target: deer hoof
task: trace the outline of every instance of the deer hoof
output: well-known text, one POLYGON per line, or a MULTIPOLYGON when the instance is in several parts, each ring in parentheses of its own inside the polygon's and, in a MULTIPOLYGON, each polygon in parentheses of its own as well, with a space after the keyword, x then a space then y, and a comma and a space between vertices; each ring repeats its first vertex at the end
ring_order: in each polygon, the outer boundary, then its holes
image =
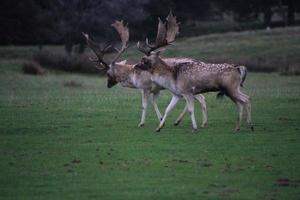
POLYGON ((159 132, 160 132, 161 128, 159 127, 154 131, 159 132))
POLYGON ((180 121, 176 121, 174 124, 174 126, 178 126, 180 123, 180 121))
POLYGON ((144 123, 141 123, 137 126, 141 128, 142 127, 144 127, 144 123))
POLYGON ((192 131, 192 133, 197 133, 198 131, 198 129, 197 128, 193 128, 192 131))
POLYGON ((234 132, 237 133, 239 133, 240 129, 241 128, 235 128, 234 132))
POLYGON ((251 131, 254 131, 254 126, 252 124, 250 128, 251 128, 251 131))
POLYGON ((203 128, 204 128, 208 125, 205 123, 200 126, 203 128))

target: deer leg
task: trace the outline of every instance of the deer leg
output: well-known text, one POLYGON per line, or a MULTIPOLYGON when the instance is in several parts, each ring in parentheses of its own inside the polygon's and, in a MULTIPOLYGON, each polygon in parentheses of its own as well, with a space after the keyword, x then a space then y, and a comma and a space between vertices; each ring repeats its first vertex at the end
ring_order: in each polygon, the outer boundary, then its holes
POLYGON ((205 98, 204 96, 200 94, 200 95, 193 96, 197 99, 200 104, 202 108, 202 123, 201 127, 205 127, 207 124, 207 108, 205 98))
POLYGON ((188 108, 188 113, 189 111, 192 123, 192 126, 193 130, 191 131, 196 132, 197 130, 197 126, 194 113, 194 96, 192 95, 184 95, 184 97, 186 100, 188 108))
POLYGON ((175 126, 179 125, 179 124, 183 118, 188 108, 186 104, 183 110, 182 110, 180 114, 176 120, 174 124, 175 126))
POLYGON ((247 118, 247 123, 249 127, 250 127, 253 132, 254 130, 254 128, 252 120, 252 118, 251 105, 250 101, 246 104, 247 118))
POLYGON ((147 108, 148 104, 148 100, 150 93, 150 91, 148 90, 143 89, 142 92, 142 104, 143 108, 142 113, 141 121, 138 126, 141 127, 143 127, 145 122, 147 108))
POLYGON ((242 103, 238 101, 236 104, 238 109, 238 117, 236 126, 235 130, 236 132, 240 130, 241 124, 243 113, 243 105, 242 103))
POLYGON ((153 104, 158 120, 161 121, 162 120, 162 116, 158 108, 157 103, 159 96, 159 91, 155 93, 153 93, 153 104))
POLYGON ((245 102, 245 106, 247 114, 247 123, 249 127, 250 127, 252 131, 254 131, 254 127, 252 121, 251 105, 251 101, 249 96, 246 95, 241 92, 240 93, 240 94, 243 98, 245 102))
POLYGON ((247 103, 249 99, 247 95, 244 95, 244 94, 240 92, 239 87, 234 89, 229 89, 227 90, 227 94, 231 99, 237 106, 238 112, 237 124, 236 125, 235 132, 239 131, 241 126, 241 123, 243 115, 243 109, 247 103))
POLYGON ((158 132, 161 130, 164 125, 166 118, 168 115, 174 108, 180 99, 181 97, 174 95, 173 96, 171 102, 170 102, 165 111, 163 118, 160 123, 159 127, 155 130, 158 132))

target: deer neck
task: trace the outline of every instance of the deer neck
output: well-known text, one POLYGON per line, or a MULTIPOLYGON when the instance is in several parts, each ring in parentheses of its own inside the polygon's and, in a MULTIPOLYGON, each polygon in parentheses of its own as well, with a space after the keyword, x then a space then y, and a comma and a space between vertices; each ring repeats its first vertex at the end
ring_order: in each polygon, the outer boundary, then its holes
POLYGON ((172 74, 174 69, 163 60, 162 59, 158 59, 152 72, 154 74, 160 74, 162 76, 167 76, 172 74))
POLYGON ((174 71, 174 68, 170 66, 165 62, 161 59, 159 59, 153 69, 152 74, 152 78, 151 76, 152 81, 160 86, 170 90, 174 93, 176 93, 175 80, 173 75, 174 71))

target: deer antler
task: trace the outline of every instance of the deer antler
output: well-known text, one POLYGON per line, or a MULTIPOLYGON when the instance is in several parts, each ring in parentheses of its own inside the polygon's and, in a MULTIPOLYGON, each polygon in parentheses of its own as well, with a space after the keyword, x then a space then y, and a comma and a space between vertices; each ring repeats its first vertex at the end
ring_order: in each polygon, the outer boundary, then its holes
POLYGON ((177 23, 176 16, 173 16, 172 12, 170 10, 170 12, 167 18, 167 28, 166 39, 169 44, 175 41, 176 35, 180 34, 179 33, 179 23, 177 23))
POLYGON ((137 46, 138 50, 149 56, 150 52, 162 47, 169 45, 173 42, 174 42, 179 30, 179 25, 176 20, 176 19, 175 15, 174 17, 171 11, 170 12, 167 18, 165 19, 168 20, 164 23, 160 18, 158 18, 159 22, 158 24, 156 40, 154 45, 149 44, 148 38, 146 38, 146 42, 145 45, 142 45, 138 42, 137 46))
POLYGON ((89 38, 89 35, 83 32, 82 33, 85 38, 86 38, 86 42, 89 47, 94 53, 97 57, 97 59, 88 58, 94 62, 98 62, 104 66, 104 70, 108 70, 109 69, 109 65, 105 62, 103 58, 104 58, 105 52, 106 54, 108 50, 111 46, 112 45, 108 45, 105 47, 101 47, 101 45, 100 45, 89 38))
POLYGON ((127 24, 125 26, 122 19, 121 21, 114 21, 116 22, 110 25, 113 27, 114 27, 120 36, 122 42, 122 46, 120 50, 118 49, 116 49, 118 53, 117 54, 113 59, 111 62, 111 63, 115 63, 117 60, 121 55, 128 47, 129 35, 129 30, 127 24))
POLYGON ((97 59, 91 59, 90 57, 90 60, 101 64, 104 66, 104 70, 108 70, 110 68, 109 66, 117 61, 117 60, 124 51, 128 48, 129 34, 129 30, 127 24, 125 26, 122 20, 121 21, 117 21, 110 26, 114 27, 120 36, 122 42, 122 46, 120 50, 119 49, 115 49, 117 50, 117 54, 116 55, 109 64, 105 62, 103 58, 105 54, 111 46, 112 45, 108 45, 105 47, 103 47, 89 38, 89 35, 85 33, 82 33, 85 38, 86 38, 86 42, 89 47, 94 53, 97 57, 97 59))

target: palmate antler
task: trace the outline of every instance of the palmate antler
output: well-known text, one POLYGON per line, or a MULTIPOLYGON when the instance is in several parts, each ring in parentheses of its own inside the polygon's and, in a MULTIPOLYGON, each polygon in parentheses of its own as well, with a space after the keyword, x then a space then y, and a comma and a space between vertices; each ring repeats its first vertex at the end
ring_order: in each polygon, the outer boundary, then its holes
POLYGON ((148 38, 146 38, 146 43, 144 44, 140 44, 140 42, 137 43, 137 47, 139 51, 143 52, 144 54, 149 55, 151 51, 153 51, 159 48, 169 45, 173 42, 174 42, 179 30, 179 25, 176 20, 176 17, 174 17, 171 11, 166 19, 166 22, 162 22, 162 21, 159 17, 158 20, 159 20, 156 39, 154 45, 149 44, 148 38))
POLYGON ((97 59, 88 58, 91 60, 91 61, 99 63, 105 68, 102 69, 107 70, 109 69, 109 65, 105 62, 103 58, 104 58, 105 53, 107 53, 107 52, 111 46, 112 45, 107 45, 106 47, 102 47, 101 45, 90 39, 89 35, 83 32, 82 33, 83 35, 86 39, 87 46, 93 51, 97 58, 97 59))
POLYGON ((128 24, 124 25, 123 21, 116 21, 116 22, 111 25, 111 26, 115 28, 118 33, 120 37, 122 42, 122 46, 120 50, 116 49, 117 50, 117 54, 116 55, 109 64, 104 61, 104 56, 108 51, 108 49, 112 46, 110 45, 103 47, 101 45, 90 39, 89 35, 85 33, 82 33, 83 35, 86 39, 87 46, 93 51, 97 58, 98 59, 91 59, 90 57, 90 60, 101 64, 104 68, 102 69, 107 71, 110 67, 111 64, 114 64, 124 51, 128 48, 129 34, 129 30, 127 25, 128 24))
POLYGON ((119 34, 122 42, 122 46, 120 50, 115 48, 116 49, 118 53, 117 54, 113 59, 111 62, 111 64, 116 62, 117 60, 126 49, 128 48, 129 34, 128 24, 124 25, 123 20, 119 21, 115 21, 115 23, 111 24, 112 28, 113 26, 119 34))

